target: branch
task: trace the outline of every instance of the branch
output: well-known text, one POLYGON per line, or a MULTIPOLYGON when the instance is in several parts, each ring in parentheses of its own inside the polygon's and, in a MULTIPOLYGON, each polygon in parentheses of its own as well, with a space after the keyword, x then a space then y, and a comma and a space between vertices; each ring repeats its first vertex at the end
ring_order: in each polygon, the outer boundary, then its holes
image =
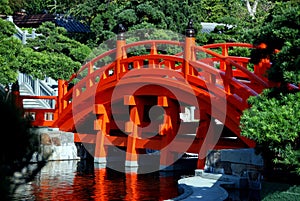
POLYGON ((246 4, 248 12, 249 12, 250 16, 254 18, 255 16, 255 12, 256 14, 257 7, 259 0, 255 0, 255 1, 252 8, 251 7, 249 0, 246 0, 246 4))

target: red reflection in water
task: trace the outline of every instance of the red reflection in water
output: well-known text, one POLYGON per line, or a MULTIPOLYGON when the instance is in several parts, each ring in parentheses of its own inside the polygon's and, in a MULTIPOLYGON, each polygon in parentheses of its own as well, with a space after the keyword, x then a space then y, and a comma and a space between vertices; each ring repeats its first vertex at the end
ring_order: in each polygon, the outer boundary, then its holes
POLYGON ((178 196, 177 178, 173 176, 162 176, 158 173, 144 174, 129 173, 127 174, 121 173, 108 169, 92 169, 89 171, 68 171, 54 175, 41 175, 32 185, 32 193, 36 200, 66 201, 69 200, 75 201, 92 200, 103 201, 122 200, 139 201, 143 200, 152 201, 157 201, 169 199, 178 196))

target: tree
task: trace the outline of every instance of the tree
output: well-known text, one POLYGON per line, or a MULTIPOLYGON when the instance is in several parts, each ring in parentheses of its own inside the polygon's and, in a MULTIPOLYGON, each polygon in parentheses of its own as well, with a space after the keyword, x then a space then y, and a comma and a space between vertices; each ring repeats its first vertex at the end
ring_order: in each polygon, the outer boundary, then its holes
POLYGON ((252 97, 248 100, 251 106, 248 110, 245 110, 241 118, 241 134, 256 141, 261 150, 266 157, 267 162, 272 162, 277 165, 279 164, 284 165, 284 168, 291 171, 295 171, 300 175, 300 127, 299 123, 300 115, 300 107, 299 102, 300 94, 299 89, 295 91, 290 89, 289 84, 300 85, 300 54, 299 47, 300 43, 299 39, 300 21, 299 5, 291 2, 277 3, 270 14, 264 22, 262 27, 256 31, 255 44, 263 44, 264 48, 255 49, 251 54, 251 62, 258 63, 261 59, 266 58, 272 60, 272 65, 267 74, 269 79, 279 84, 279 86, 272 89, 266 90, 258 97, 252 97))
POLYGON ((267 58, 271 60, 273 64, 269 72, 269 77, 272 81, 279 82, 288 82, 296 84, 300 82, 299 68, 300 62, 299 54, 300 54, 299 44, 300 24, 300 20, 299 5, 295 3, 287 2, 289 3, 277 3, 273 9, 271 13, 265 21, 260 29, 257 29, 253 36, 256 39, 252 42, 256 45, 264 43, 266 47, 263 49, 258 49, 253 51, 252 56, 252 63, 258 63, 262 58, 267 58))
POLYGON ((9 4, 9 1, 7 0, 0 0, 0 14, 2 14, 9 15, 13 13, 13 12, 9 4))
POLYGON ((256 141, 257 145, 257 150, 263 154, 267 167, 266 167, 270 172, 275 166, 284 165, 284 169, 290 171, 295 171, 300 175, 300 140, 299 136, 300 130, 300 121, 299 123, 300 115, 300 92, 285 94, 279 94, 276 96, 271 96, 272 91, 267 90, 258 97, 252 97, 248 100, 252 107, 244 112, 241 121, 242 135, 256 141))
POLYGON ((18 60, 17 58, 21 51, 22 44, 21 43, 18 39, 14 38, 13 35, 16 31, 14 26, 11 22, 0 19, 0 76, 0 83, 4 85, 6 85, 13 82, 17 79, 18 64, 18 60))
POLYGON ((55 27, 55 23, 48 22, 44 23, 37 29, 37 33, 42 33, 42 35, 32 40, 28 40, 26 45, 22 45, 20 41, 12 36, 16 32, 14 25, 10 22, 0 19, 0 57, 1 65, 0 72, 2 76, 0 78, 0 83, 4 85, 15 82, 17 78, 18 72, 26 73, 35 77, 36 78, 44 79, 46 76, 55 79, 69 79, 69 77, 79 69, 91 51, 89 47, 67 37, 67 31, 63 28, 55 27))
POLYGON ((56 27, 54 23, 50 22, 44 22, 36 31, 37 33, 41 33, 42 35, 32 40, 28 40, 27 44, 26 44, 18 58, 19 64, 18 68, 21 72, 32 75, 34 77, 43 79, 46 76, 50 77, 54 79, 67 79, 80 68, 82 64, 90 53, 91 49, 87 46, 80 43, 67 37, 67 33, 65 29, 60 27, 56 27))
POLYGON ((250 4, 250 1, 248 0, 246 0, 246 4, 247 8, 248 11, 250 16, 253 18, 254 18, 257 10, 257 7, 259 0, 255 0, 252 7, 250 4))

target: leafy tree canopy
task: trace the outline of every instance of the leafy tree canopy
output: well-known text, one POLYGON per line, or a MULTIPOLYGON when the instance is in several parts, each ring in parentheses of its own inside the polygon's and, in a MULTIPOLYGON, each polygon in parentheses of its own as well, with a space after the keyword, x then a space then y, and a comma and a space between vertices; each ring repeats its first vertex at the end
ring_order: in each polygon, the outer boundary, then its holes
POLYGON ((300 49, 299 47, 300 41, 299 37, 300 33, 300 6, 296 3, 289 2, 285 3, 276 3, 272 11, 265 21, 262 27, 256 30, 256 32, 252 37, 256 39, 252 42, 255 44, 265 43, 267 48, 254 50, 252 54, 252 62, 257 63, 263 58, 270 58, 273 64, 269 72, 269 78, 274 81, 279 82, 287 82, 296 84, 300 83, 300 49), (280 50, 279 54, 277 50, 280 50))
POLYGON ((51 77, 54 79, 67 79, 75 72, 79 69, 91 51, 89 47, 67 37, 65 29, 56 27, 52 22, 46 22, 37 29, 37 33, 43 34, 32 40, 28 40, 26 45, 22 45, 20 40, 13 37, 13 35, 16 31, 14 25, 10 22, 0 19, 0 57, 1 65, 0 72, 2 76, 0 78, 0 83, 4 85, 15 82, 19 71, 42 79, 46 76, 51 77))
POLYGON ((9 1, 7 0, 0 0, 0 14, 2 14, 9 15, 13 13, 13 11, 10 6, 9 3, 9 1))
POLYGON ((266 90, 258 97, 251 97, 249 100, 251 107, 247 110, 245 110, 241 118, 241 123, 242 135, 255 140, 263 153, 266 157, 267 162, 272 162, 283 165, 291 171, 295 171, 300 175, 300 127, 299 123, 300 115, 300 107, 299 103, 300 93, 289 89, 287 83, 299 85, 300 81, 300 52, 299 47, 300 43, 299 39, 300 21, 299 5, 289 2, 284 3, 277 3, 270 14, 264 22, 262 27, 254 31, 254 40, 256 44, 265 44, 263 48, 257 49, 252 52, 251 58, 252 62, 257 63, 263 58, 267 58, 271 60, 272 64, 268 74, 269 79, 278 82, 280 86, 270 90, 266 90))
POLYGON ((14 34, 16 30, 13 24, 10 22, 0 19, 0 75, 1 73, 0 79, 0 83, 5 85, 11 83, 11 81, 15 81, 17 77, 17 73, 18 67, 17 69, 18 62, 19 62, 17 58, 21 51, 22 50, 20 50, 22 46, 21 41, 13 37, 13 33, 14 34))
POLYGON ((275 97, 270 97, 271 92, 267 90, 258 97, 251 97, 249 101, 252 105, 250 109, 244 111, 241 122, 242 135, 256 141, 259 149, 263 154, 267 163, 278 165, 284 165, 290 171, 295 171, 300 175, 300 139, 299 135, 300 131, 300 92, 285 94, 280 94, 275 97))

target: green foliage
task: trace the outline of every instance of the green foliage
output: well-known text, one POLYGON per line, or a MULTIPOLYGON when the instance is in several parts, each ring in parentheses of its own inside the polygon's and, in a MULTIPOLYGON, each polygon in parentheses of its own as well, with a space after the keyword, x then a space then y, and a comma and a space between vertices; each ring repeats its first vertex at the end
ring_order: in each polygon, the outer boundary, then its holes
POLYGON ((43 79, 47 76, 56 79, 67 79, 75 72, 80 68, 81 64, 72 60, 71 58, 61 53, 42 51, 44 52, 37 52, 30 48, 23 48, 22 52, 18 58, 20 66, 18 66, 19 70, 24 73, 29 74, 36 78, 43 79))
POLYGON ((9 5, 9 1, 7 0, 0 0, 0 14, 2 14, 9 15, 13 13, 13 12, 10 6, 9 5))
POLYGON ((27 73, 32 75, 37 78, 43 78, 46 76, 52 77, 54 79, 68 79, 73 73, 77 71, 90 53, 91 49, 87 46, 80 43, 65 36, 67 33, 65 29, 60 27, 55 27, 54 23, 50 22, 45 22, 37 29, 37 33, 41 33, 42 35, 32 40, 29 40, 27 44, 26 43, 27 48, 24 48, 19 58, 20 64, 19 68, 21 72, 27 73))
POLYGON ((50 4, 54 2, 53 0, 42 0, 44 1, 38 0, 25 0, 27 1, 23 1, 23 6, 21 8, 25 9, 26 12, 31 14, 35 14, 42 13, 47 9, 48 4, 50 4))
POLYGON ((17 72, 18 68, 15 66, 17 66, 19 61, 18 61, 17 57, 20 53, 20 49, 22 46, 20 41, 12 36, 15 31, 15 29, 14 25, 10 22, 0 19, 0 76, 0 83, 4 85, 11 83, 16 81, 17 77, 17 72))
POLYGON ((137 16, 134 10, 132 9, 127 9, 123 11, 121 11, 118 15, 118 22, 123 24, 126 27, 130 27, 134 25, 135 23, 136 25, 137 17, 137 16))
POLYGON ((13 35, 16 31, 15 27, 14 27, 13 23, 10 22, 2 19, 0 17, 0 39, 4 39, 3 38, 14 36, 13 35))
POLYGON ((0 28, 1 26, 0 35, 0 60, 1 64, 0 69, 0 83, 5 85, 16 81, 18 73, 18 71, 31 75, 37 78, 43 79, 46 76, 51 77, 54 79, 68 79, 73 73, 77 71, 90 53, 91 49, 87 46, 67 37, 67 31, 63 28, 56 27, 54 23, 50 22, 43 23, 37 30, 37 33, 41 33, 42 35, 32 40, 28 40, 25 46, 20 43, 22 42, 12 36, 16 31, 14 25, 7 21, 0 19, 0 28))
POLYGON ((252 52, 251 60, 253 63, 257 63, 263 58, 270 58, 273 63, 272 67, 269 73, 269 78, 274 81, 279 82, 291 82, 296 84, 300 83, 299 74, 299 64, 300 56, 299 46, 300 24, 300 8, 299 4, 294 4, 290 2, 284 3, 277 3, 270 14, 266 19, 262 27, 256 30, 256 33, 253 34, 255 44, 265 43, 268 47, 265 49, 257 49, 252 52), (276 49, 281 50, 278 54, 274 54, 276 49))
POLYGON ((96 37, 96 39, 95 43, 99 43, 104 41, 114 36, 114 32, 116 33, 117 30, 115 30, 118 24, 114 16, 117 16, 117 11, 112 3, 108 3, 110 4, 100 4, 98 8, 99 12, 93 19, 91 23, 91 30, 95 33, 96 37))
POLYGON ((25 0, 9 0, 9 5, 13 12, 18 12, 22 10, 20 9, 24 9, 25 0))
POLYGON ((259 145, 263 147, 263 151, 271 153, 273 156, 273 162, 287 165, 287 167, 294 167, 300 174, 300 157, 299 153, 300 147, 300 124, 299 120, 300 118, 300 92, 296 93, 282 94, 272 96, 277 93, 276 90, 266 90, 258 97, 250 97, 249 102, 251 105, 250 109, 245 110, 241 118, 240 126, 242 135, 256 141, 259 145))
POLYGON ((263 182, 262 183, 262 188, 261 193, 262 201, 271 201, 278 200, 291 201, 295 201, 299 200, 300 188, 300 186, 299 185, 295 185, 284 183, 265 182, 267 181, 263 182))
MULTIPOLYGON (((269 78, 274 81, 279 82, 284 82, 296 84, 296 85, 300 83, 300 39, 296 39, 291 41, 286 42, 280 52, 277 54, 272 55, 272 59, 274 62, 269 72, 269 78)), ((299 33, 300 35, 300 30, 299 33)))
POLYGON ((300 42, 299 37, 300 31, 300 19, 299 4, 291 2, 280 2, 275 4, 272 10, 263 23, 262 27, 256 28, 249 32, 255 44, 265 43, 267 48, 254 49, 251 53, 251 62, 257 63, 263 58, 269 58, 273 64, 268 72, 268 78, 281 84, 280 88, 275 88, 271 90, 267 90, 257 98, 251 97, 249 100, 251 108, 245 111, 241 118, 241 123, 242 135, 255 140, 263 153, 268 163, 270 159, 278 168, 278 164, 283 165, 284 170, 295 171, 300 175, 300 126, 299 122, 300 116, 300 92, 289 91, 286 83, 291 83, 297 85, 300 83, 300 52, 299 48, 300 42))

